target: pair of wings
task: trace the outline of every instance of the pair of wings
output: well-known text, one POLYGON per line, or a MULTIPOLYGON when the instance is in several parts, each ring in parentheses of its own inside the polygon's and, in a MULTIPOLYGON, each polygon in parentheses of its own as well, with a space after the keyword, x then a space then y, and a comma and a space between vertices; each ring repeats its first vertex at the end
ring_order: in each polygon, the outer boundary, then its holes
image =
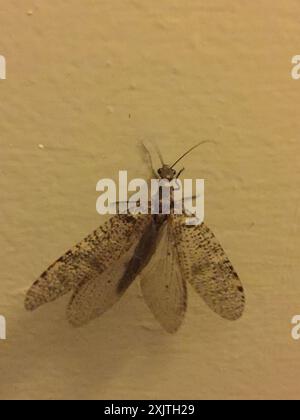
POLYGON ((68 320, 75 326, 81 326, 104 313, 117 302, 136 277, 141 274, 141 289, 146 302, 153 313, 164 329, 171 333, 177 331, 183 320, 187 305, 187 290, 186 281, 190 282, 208 305, 217 313, 228 320, 238 319, 244 311, 245 301, 243 289, 239 278, 222 248, 211 231, 203 224, 195 226, 185 225, 186 215, 170 215, 158 224, 152 215, 116 215, 64 255, 44 272, 27 293, 25 304, 26 309, 33 310, 44 304, 52 301, 69 292, 73 292, 67 311, 68 320))

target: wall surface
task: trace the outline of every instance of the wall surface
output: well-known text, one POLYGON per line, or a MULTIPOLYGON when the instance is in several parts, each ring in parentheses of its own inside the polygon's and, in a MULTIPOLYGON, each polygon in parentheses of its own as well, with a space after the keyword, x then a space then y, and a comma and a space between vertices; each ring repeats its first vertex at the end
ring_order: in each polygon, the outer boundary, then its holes
POLYGON ((291 57, 300 53, 299 1, 185 0, 70 0, 60 1, 2 0, 0 16, 0 52, 7 60, 7 80, 0 80, 0 192, 0 312, 7 320, 7 341, 0 341, 0 399, 191 398, 200 399, 299 398, 300 343, 291 339, 291 318, 300 311, 300 272, 299 129, 300 82, 291 78, 291 57), (189 289, 189 309, 183 328, 172 337, 162 331, 141 298, 137 281, 113 309, 83 329, 71 329, 65 318, 66 297, 33 313, 26 313, 23 306, 26 290, 45 268, 71 246, 104 221, 95 213, 96 183, 102 177, 116 178, 118 170, 127 168, 131 177, 145 177, 149 174, 138 144, 144 139, 157 142, 167 160, 172 161, 189 146, 208 137, 217 144, 207 144, 185 159, 186 177, 206 179, 206 220, 220 240, 242 278, 247 294, 247 311, 240 321, 233 323, 223 320, 209 310, 193 290, 189 289))

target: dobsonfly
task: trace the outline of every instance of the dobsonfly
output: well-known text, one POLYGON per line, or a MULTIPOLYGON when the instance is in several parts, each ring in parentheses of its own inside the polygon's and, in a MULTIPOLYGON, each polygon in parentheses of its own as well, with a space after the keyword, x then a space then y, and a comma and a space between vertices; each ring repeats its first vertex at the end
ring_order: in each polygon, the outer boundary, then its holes
MULTIPOLYGON (((72 248, 47 269, 30 288, 26 295, 25 306, 27 310, 34 310, 46 303, 51 302, 71 291, 72 296, 67 308, 67 318, 72 325, 79 327, 98 317, 114 305, 139 275, 141 279, 141 288, 144 299, 155 317, 164 329, 170 333, 176 332, 182 324, 187 308, 187 281, 191 284, 210 308, 222 317, 229 320, 237 320, 242 316, 245 306, 244 290, 237 273, 211 230, 203 223, 196 225, 186 225, 186 214, 175 214, 172 210, 169 214, 117 214, 72 248)), ((157 178, 171 181, 179 177, 183 170, 177 172, 174 168, 182 158, 204 142, 191 148, 171 165, 165 164, 160 154, 161 166, 157 171, 153 168, 151 154, 148 149, 152 170, 157 178)))

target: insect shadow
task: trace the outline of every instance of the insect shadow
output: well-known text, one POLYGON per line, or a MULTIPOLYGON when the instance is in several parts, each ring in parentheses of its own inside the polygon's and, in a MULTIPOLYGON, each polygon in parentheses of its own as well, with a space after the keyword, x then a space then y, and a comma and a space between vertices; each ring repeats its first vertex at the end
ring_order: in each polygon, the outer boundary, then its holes
MULTIPOLYGON (((2 383, 6 385, 1 393, 2 397, 11 398, 12 391, 10 384, 19 384, 13 392, 17 397, 28 398, 36 397, 46 399, 60 398, 83 399, 110 397, 107 393, 109 388, 108 384, 112 381, 134 361, 134 370, 137 377, 144 371, 145 360, 151 360, 153 368, 153 374, 159 373, 161 366, 170 362, 170 356, 167 351, 172 345, 165 334, 151 322, 151 317, 140 320, 137 314, 142 313, 144 305, 140 299, 136 299, 137 289, 137 283, 130 292, 128 298, 121 301, 116 311, 111 311, 106 314, 102 323, 92 323, 85 328, 79 329, 70 328, 67 322, 63 322, 61 311, 65 303, 65 298, 53 304, 54 316, 50 317, 46 307, 41 309, 39 316, 32 319, 20 307, 15 309, 14 319, 9 321, 9 334, 7 345, 13 340, 13 344, 9 348, 8 356, 10 363, 6 363, 2 354, 1 374, 2 383), (59 322, 60 328, 56 328, 59 322)), ((126 398, 126 387, 120 391, 119 398, 126 398)))

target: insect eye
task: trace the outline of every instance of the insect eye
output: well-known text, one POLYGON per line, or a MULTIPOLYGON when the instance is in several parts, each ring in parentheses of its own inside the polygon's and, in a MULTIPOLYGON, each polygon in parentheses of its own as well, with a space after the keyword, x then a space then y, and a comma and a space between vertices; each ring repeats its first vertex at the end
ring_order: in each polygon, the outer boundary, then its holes
POLYGON ((162 168, 158 169, 158 174, 161 174, 161 169, 162 168))

